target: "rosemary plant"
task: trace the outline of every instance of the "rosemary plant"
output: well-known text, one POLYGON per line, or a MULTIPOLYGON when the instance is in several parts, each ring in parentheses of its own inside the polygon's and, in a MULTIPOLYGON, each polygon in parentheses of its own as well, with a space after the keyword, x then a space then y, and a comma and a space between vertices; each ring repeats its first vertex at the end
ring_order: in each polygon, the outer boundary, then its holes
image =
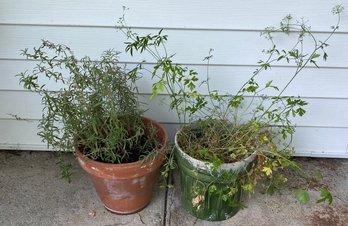
MULTIPOLYGON (((145 128, 142 118, 135 83, 138 75, 126 73, 119 65, 118 58, 119 52, 110 50, 103 53, 99 61, 93 61, 88 57, 84 57, 80 60, 75 57, 70 49, 66 46, 43 40, 40 46, 31 52, 26 49, 21 52, 29 60, 39 61, 33 69, 19 74, 20 82, 27 89, 39 94, 42 98, 43 114, 39 124, 39 134, 48 145, 58 150, 71 151, 74 147, 82 150, 83 154, 94 160, 109 163, 126 163, 136 161, 154 151, 158 145, 154 136, 156 134, 149 128, 145 128), (47 85, 52 83, 59 88, 54 90, 47 85)), ((66 178, 71 175, 65 172, 66 178)))

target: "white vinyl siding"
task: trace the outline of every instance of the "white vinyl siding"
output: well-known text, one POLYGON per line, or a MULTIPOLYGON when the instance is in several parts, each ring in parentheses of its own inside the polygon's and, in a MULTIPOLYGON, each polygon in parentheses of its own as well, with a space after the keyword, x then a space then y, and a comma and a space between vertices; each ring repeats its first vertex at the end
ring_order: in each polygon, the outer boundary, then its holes
MULTIPOLYGON (((116 22, 122 14, 123 6, 130 8, 126 12, 126 21, 140 34, 156 33, 161 27, 169 37, 168 52, 176 54, 175 61, 196 70, 205 77, 206 65, 202 60, 208 53, 210 48, 214 49, 210 70, 211 81, 213 89, 219 89, 222 93, 235 91, 251 74, 257 66, 257 61, 264 58, 262 50, 269 47, 269 43, 259 33, 267 26, 276 26, 283 17, 289 13, 296 17, 305 17, 319 38, 327 36, 336 18, 331 15, 331 9, 335 4, 342 3, 347 9, 342 15, 340 28, 337 34, 329 41, 330 45, 327 50, 329 57, 327 62, 318 61, 320 69, 313 67, 307 68, 303 72, 286 91, 286 95, 300 95, 308 102, 307 113, 304 117, 296 119, 296 133, 294 137, 294 144, 297 155, 333 157, 348 157, 348 0, 337 1, 317 0, 299 0, 287 1, 265 0, 236 1, 224 0, 220 1, 202 0, 152 0, 148 1, 124 0, 83 0, 70 1, 38 0, 0 0, 0 149, 47 150, 46 146, 37 135, 36 127, 42 113, 40 97, 23 89, 14 75, 32 67, 37 62, 25 60, 20 54, 20 49, 29 48, 39 45, 42 38, 55 42, 65 44, 72 48, 76 56, 81 57, 87 55, 94 59, 98 58, 103 51, 112 48, 124 52, 124 35, 115 29, 116 22)), ((179 124, 174 112, 170 112, 165 104, 160 105, 158 98, 149 107, 146 115, 164 124, 172 137, 179 124)), ((279 64, 263 75, 264 82, 271 79, 279 86, 283 86, 293 70, 293 66, 279 64)), ((140 90, 146 100, 149 95, 152 81, 147 73, 139 82, 140 90)), ((120 62, 127 63, 129 67, 142 60, 143 56, 130 57, 128 53, 121 53, 120 62)), ((150 68, 153 62, 152 58, 147 58, 150 68)), ((167 98, 164 92, 159 98, 167 98)), ((58 89, 52 84, 51 89, 58 89)))

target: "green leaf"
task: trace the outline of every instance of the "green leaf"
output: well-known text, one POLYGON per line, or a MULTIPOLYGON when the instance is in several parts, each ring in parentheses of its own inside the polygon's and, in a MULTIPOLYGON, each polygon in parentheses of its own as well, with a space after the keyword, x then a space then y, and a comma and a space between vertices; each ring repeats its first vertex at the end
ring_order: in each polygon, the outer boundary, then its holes
POLYGON ((161 80, 159 81, 158 82, 153 84, 152 87, 152 94, 150 98, 151 102, 154 98, 154 97, 158 95, 158 91, 159 91, 163 92, 166 84, 166 81, 161 80))
POLYGON ((272 195, 274 194, 277 189, 277 188, 274 184, 271 184, 267 187, 266 192, 267 194, 272 195))
POLYGON ((212 163, 214 168, 217 168, 223 164, 223 162, 220 158, 215 155, 214 154, 212 161, 211 159, 211 163, 212 163))
POLYGON ((268 63, 264 63, 260 65, 262 69, 263 67, 265 71, 266 70, 268 70, 266 69, 271 68, 271 65, 268 63))
POLYGON ((272 169, 269 167, 263 167, 262 171, 265 172, 266 175, 269 176, 272 174, 272 169))
POLYGON ((311 61, 311 63, 313 63, 318 69, 319 67, 316 62, 317 61, 311 61))
POLYGON ((198 151, 200 156, 204 158, 210 158, 211 156, 209 152, 208 153, 208 149, 204 148, 203 148, 198 151))
POLYGON ((316 171, 315 174, 316 179, 319 181, 323 180, 323 175, 320 173, 322 172, 316 171))
POLYGON ((324 61, 327 61, 328 56, 326 52, 324 52, 323 57, 324 61))
POLYGON ((297 199, 300 203, 301 204, 306 204, 310 199, 308 192, 304 190, 298 190, 295 194, 295 195, 297 199))
POLYGON ((327 188, 321 188, 321 194, 320 198, 315 202, 318 203, 319 203, 327 201, 329 205, 331 205, 333 200, 332 195, 327 188))
POLYGON ((222 200, 226 202, 228 199, 229 198, 228 195, 224 194, 223 196, 222 194, 222 200))
POLYGON ((231 187, 229 192, 228 195, 231 196, 235 195, 238 191, 238 188, 236 187, 231 187))
POLYGON ((305 113, 306 112, 303 108, 299 108, 298 107, 297 112, 299 115, 300 116, 302 117, 305 113))
POLYGON ((277 60, 278 61, 279 61, 284 58, 286 57, 283 55, 282 55, 278 57, 277 60))
POLYGON ((65 161, 64 159, 60 158, 59 157, 59 161, 55 164, 59 165, 59 167, 61 171, 61 179, 65 179, 66 180, 70 183, 71 182, 72 174, 72 164, 65 161))
POLYGON ((246 184, 242 186, 243 189, 247 191, 252 191, 253 189, 253 188, 252 184, 246 184))
POLYGON ((298 49, 296 49, 292 51, 288 51, 288 52, 290 56, 295 58, 296 60, 299 56, 299 53, 298 49))
POLYGON ((266 88, 270 87, 273 81, 274 80, 271 80, 267 82, 265 86, 266 88))
POLYGON ((237 95, 235 96, 229 100, 229 106, 231 106, 235 108, 239 107, 242 102, 244 99, 245 98, 241 95, 237 95))
POLYGON ((316 53, 312 55, 311 60, 315 59, 316 58, 321 57, 319 56, 321 55, 316 53))
POLYGON ((217 187, 215 185, 211 185, 209 188, 209 193, 213 193, 213 192, 217 191, 217 187))

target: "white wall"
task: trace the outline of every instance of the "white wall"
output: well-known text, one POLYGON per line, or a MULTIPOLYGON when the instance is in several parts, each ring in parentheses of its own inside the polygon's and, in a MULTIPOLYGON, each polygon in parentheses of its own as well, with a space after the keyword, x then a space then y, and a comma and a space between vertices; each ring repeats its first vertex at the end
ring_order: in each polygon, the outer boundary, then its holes
MULTIPOLYGON (((93 58, 98 58, 103 50, 111 48, 123 51, 125 37, 113 27, 122 13, 122 6, 130 7, 126 16, 129 25, 133 26, 139 34, 155 33, 159 28, 164 28, 169 37, 168 48, 170 53, 177 53, 175 60, 202 72, 206 71, 202 60, 208 53, 210 48, 214 48, 214 58, 212 62, 211 73, 213 86, 223 92, 236 90, 257 66, 256 62, 262 58, 261 50, 268 47, 267 41, 258 35, 265 26, 275 26, 287 14, 300 17, 304 16, 312 26, 312 30, 320 37, 324 37, 330 30, 330 26, 335 24, 335 17, 331 15, 331 7, 338 3, 345 5, 347 9, 343 14, 339 31, 330 41, 331 45, 327 50, 329 57, 328 62, 320 62, 321 69, 309 68, 288 88, 287 95, 301 95, 309 104, 306 116, 296 120, 297 131, 293 141, 298 155, 336 157, 348 157, 348 0, 337 1, 317 0, 294 0, 290 1, 262 0, 237 1, 185 0, 120 1, 106 0, 63 0, 59 1, 47 0, 0 0, 0 149, 46 150, 45 146, 37 135, 36 125, 42 114, 39 97, 22 89, 14 75, 31 67, 35 62, 25 61, 18 50, 39 45, 42 38, 67 45, 72 48, 77 56, 88 55, 93 58)), ((174 113, 168 111, 166 106, 160 106, 156 103, 150 103, 150 109, 146 114, 166 125, 172 135, 178 126, 174 113)), ((294 68, 290 66, 279 65, 263 76, 267 79, 272 79, 281 86, 294 68)), ((151 81, 145 74, 145 79, 141 81, 141 92, 149 94, 151 81)), ((134 63, 142 59, 138 57, 132 58, 126 54, 121 54, 121 62, 134 63)))

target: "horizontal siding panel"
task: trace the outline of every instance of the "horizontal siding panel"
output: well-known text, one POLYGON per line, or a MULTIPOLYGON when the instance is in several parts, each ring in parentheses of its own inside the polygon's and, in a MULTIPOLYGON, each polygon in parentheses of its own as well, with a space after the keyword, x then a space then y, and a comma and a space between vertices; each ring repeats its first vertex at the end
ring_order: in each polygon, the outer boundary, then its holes
MULTIPOLYGON (((17 0, 15 5, 11 0, 2 0, 0 3, 0 23, 29 24, 52 24, 95 26, 113 26, 118 18, 122 15, 122 5, 131 8, 127 13, 127 19, 130 25, 141 27, 175 28, 216 29, 262 29, 267 26, 274 26, 286 15, 290 13, 300 18, 304 17, 309 20, 313 30, 328 31, 335 22, 335 18, 331 14, 331 9, 334 5, 342 3, 347 6, 347 1, 331 1, 303 0, 284 1, 264 0, 235 1, 225 0, 220 1, 202 0, 192 0, 188 1, 182 0, 168 1, 154 0, 145 2, 133 0, 104 0, 96 1, 92 0, 76 1, 61 0, 61 1, 48 0, 44 1, 40 0, 17 0)), ((348 23, 342 23, 341 30, 348 31, 348 23)))
MULTIPOLYGON (((164 32, 169 35, 169 39, 167 49, 170 54, 177 53, 174 58, 175 62, 190 64, 204 64, 203 58, 207 56, 210 48, 214 49, 214 57, 210 64, 245 65, 254 65, 261 59, 267 58, 261 51, 270 47, 270 43, 264 38, 259 36, 259 32, 248 32, 236 31, 232 32, 220 31, 199 31, 195 30, 187 31, 169 30, 164 32)), ((54 42, 65 44, 73 49, 77 57, 81 57, 87 55, 94 59, 98 59, 101 53, 106 50, 112 48, 121 51, 125 49, 125 35, 111 28, 92 28, 70 27, 42 27, 14 26, 0 25, 0 47, 2 51, 0 53, 0 59, 24 59, 20 55, 20 49, 31 48, 39 45, 41 39, 47 39, 54 42)), ((318 61, 319 66, 336 67, 347 67, 348 59, 347 51, 348 53, 348 35, 342 34, 336 34, 330 41, 331 46, 328 47, 327 52, 329 56, 329 61, 325 62, 318 61)), ((128 54, 124 53, 119 56, 121 60, 127 62, 138 62, 144 59, 150 62, 154 60, 147 55, 131 57, 128 54)), ((295 41, 293 36, 289 37, 285 35, 281 38, 275 35, 275 39, 280 39, 279 48, 285 48, 290 45, 289 40, 295 41)), ((156 33, 158 30, 140 30, 135 30, 140 34, 156 33)), ((319 37, 324 38, 328 34, 318 34, 319 37)))
POLYGON ((348 158, 348 129, 326 128, 315 128, 301 127, 296 129, 295 134, 293 138, 293 144, 296 152, 305 154, 307 151, 307 156, 321 157, 325 156, 327 157, 334 153, 338 155, 330 157, 340 157, 339 154, 345 155, 341 157, 348 158))
POLYGON ((39 150, 43 149, 43 150, 47 149, 47 145, 41 142, 41 138, 37 135, 38 129, 37 130, 38 121, 36 120, 31 121, 17 120, 0 120, 0 148, 5 149, 21 149, 24 147, 29 147, 38 148, 39 150))
MULTIPOLYGON (((312 68, 306 68, 301 73, 283 95, 289 95, 309 97, 344 98, 348 98, 348 90, 346 86, 348 83, 348 69, 312 68)), ((234 94, 250 76, 256 67, 249 66, 245 67, 235 66, 210 66, 209 69, 210 82, 212 90, 219 90, 220 94, 230 93, 234 94)), ((0 91, 5 90, 22 91, 23 87, 19 83, 19 78, 14 76, 35 66, 37 62, 31 61, 5 60, 0 60, 0 76, 1 80, 0 87, 0 91)), ((273 80, 273 84, 278 86, 279 88, 284 87, 286 83, 290 78, 296 68, 287 68, 275 67, 270 70, 263 72, 257 81, 260 82, 260 85, 265 83, 265 81, 273 80)), ((153 81, 149 72, 143 71, 142 78, 138 81, 139 91, 142 93, 150 93, 153 81)), ((197 71, 202 80, 206 78, 207 66, 188 65, 184 65, 197 71)), ((45 81, 48 88, 55 90, 59 89, 56 84, 45 81)), ((152 70, 153 65, 145 65, 145 68, 152 70)), ((128 64, 126 67, 131 68, 135 66, 134 64, 128 64)), ((207 90, 202 87, 201 92, 206 94, 207 90)), ((270 96, 275 93, 269 92, 270 96)))
MULTIPOLYGON (((294 136, 293 145, 295 148, 295 155, 300 156, 333 157, 337 157, 348 158, 348 153, 347 149, 348 141, 347 139, 348 135, 348 129, 336 128, 314 128, 298 127, 294 136)), ((41 138, 35 134, 38 132, 37 127, 37 121, 30 122, 14 120, 0 120, 0 149, 36 150, 48 150, 47 145, 41 142, 41 138)), ((169 131, 169 136, 172 142, 173 141, 175 132, 181 126, 178 124, 173 124, 163 123, 164 127, 169 131)))
MULTIPOLYGON (((348 108, 348 99, 304 99, 310 104, 306 107, 307 113, 305 116, 298 118, 293 121, 296 125, 301 126, 337 127, 348 127, 348 114, 346 113, 348 108)), ((29 119, 40 119, 42 115, 41 98, 37 94, 28 92, 18 92, 4 91, 0 93, 0 106, 3 106, 0 110, 0 118, 5 119, 12 119, 16 118, 29 119)), ((178 121, 175 111, 170 111, 168 107, 168 98, 161 96, 154 101, 150 102, 148 106, 144 106, 144 109, 148 109, 145 113, 145 115, 161 122, 172 123, 177 123, 178 121)), ((143 102, 149 102, 149 96, 146 95, 141 98, 143 102)))

